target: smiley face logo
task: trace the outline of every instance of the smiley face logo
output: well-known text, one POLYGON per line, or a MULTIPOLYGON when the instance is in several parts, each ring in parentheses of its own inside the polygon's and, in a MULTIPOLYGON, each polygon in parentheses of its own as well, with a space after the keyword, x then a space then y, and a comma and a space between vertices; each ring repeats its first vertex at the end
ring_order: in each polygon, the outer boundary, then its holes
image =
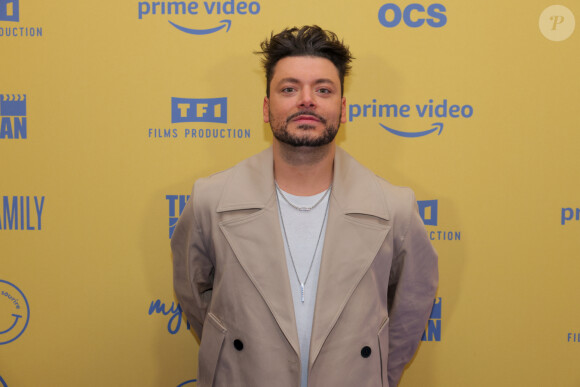
POLYGON ((28 302, 23 292, 18 287, 7 281, 0 279, 0 345, 7 344, 19 338, 26 329, 30 318, 30 311, 28 302))

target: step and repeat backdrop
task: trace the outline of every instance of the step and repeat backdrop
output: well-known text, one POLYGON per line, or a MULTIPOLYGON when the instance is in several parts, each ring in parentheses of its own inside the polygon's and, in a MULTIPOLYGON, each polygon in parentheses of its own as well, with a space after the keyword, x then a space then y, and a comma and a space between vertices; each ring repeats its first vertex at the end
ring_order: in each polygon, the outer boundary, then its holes
POLYGON ((399 386, 580 386, 580 66, 580 35, 575 25, 580 3, 570 0, 555 4, 548 0, 424 2, 267 0, 149 1, 0 0, 0 387, 65 386, 196 386, 198 344, 182 316, 172 288, 172 259, 168 241, 195 179, 223 170, 270 145, 272 136, 260 113, 266 86, 257 51, 262 40, 285 27, 316 23, 341 35, 356 57, 346 88, 348 122, 341 127, 337 143, 383 178, 395 184, 414 188, 429 237, 440 254, 440 287, 418 352, 399 386))

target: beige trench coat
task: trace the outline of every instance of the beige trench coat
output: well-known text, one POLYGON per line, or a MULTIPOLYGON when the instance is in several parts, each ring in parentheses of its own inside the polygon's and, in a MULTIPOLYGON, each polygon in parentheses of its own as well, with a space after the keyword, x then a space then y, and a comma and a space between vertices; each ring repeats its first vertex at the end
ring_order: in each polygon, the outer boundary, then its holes
MULTIPOLYGON (((300 387, 299 343, 275 192, 272 149, 270 148, 229 169, 196 182, 191 197, 178 222, 171 241, 174 263, 174 288, 184 313, 200 339, 198 386, 242 387, 300 387)), ((319 278, 311 340, 309 366, 309 387, 363 387, 396 386, 404 368, 416 351, 433 303, 438 280, 437 256, 429 241, 411 190, 394 186, 376 176, 337 147, 334 165, 334 179, 319 278)))

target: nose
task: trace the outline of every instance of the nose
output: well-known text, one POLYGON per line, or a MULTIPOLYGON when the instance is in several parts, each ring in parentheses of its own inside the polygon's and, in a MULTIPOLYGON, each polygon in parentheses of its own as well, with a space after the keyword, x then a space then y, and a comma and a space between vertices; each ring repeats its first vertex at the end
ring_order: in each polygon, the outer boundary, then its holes
POLYGON ((311 109, 315 108, 316 105, 314 100, 313 91, 309 88, 306 87, 301 90, 299 99, 298 100, 298 104, 300 108, 311 109))

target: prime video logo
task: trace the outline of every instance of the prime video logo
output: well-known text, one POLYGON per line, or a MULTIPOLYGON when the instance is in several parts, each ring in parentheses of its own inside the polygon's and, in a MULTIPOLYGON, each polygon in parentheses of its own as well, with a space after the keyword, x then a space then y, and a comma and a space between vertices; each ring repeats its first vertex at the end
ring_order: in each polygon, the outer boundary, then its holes
POLYGON ((0 21, 4 21, 19 22, 19 0, 0 0, 0 21))
MULTIPOLYGON (((224 1, 202 1, 204 2, 192 1, 188 2, 182 1, 157 1, 153 2, 145 1, 138 2, 138 16, 141 21, 145 16, 157 15, 183 15, 196 16, 207 15, 211 16, 258 15, 261 10, 261 6, 259 2, 255 1, 243 1, 228 0, 224 1)), ((195 28, 183 26, 169 20, 168 21, 170 25, 182 32, 194 35, 205 35, 212 34, 225 29, 225 32, 229 32, 232 23, 232 19, 223 19, 216 25, 206 28, 195 28)))
POLYGON ((26 95, 2 94, 0 97, 0 139, 27 139, 27 126, 26 95))
POLYGON ((574 209, 569 207, 570 208, 562 208, 561 211, 561 225, 565 225, 567 222, 572 221, 580 221, 580 208, 578 208, 574 209))
POLYGON ((227 123, 227 97, 219 98, 200 99, 184 98, 177 98, 173 97, 171 101, 172 123, 193 122, 200 122, 227 123))
POLYGON ((383 103, 373 98, 371 103, 361 104, 355 103, 348 106, 348 119, 350 123, 357 119, 365 118, 396 119, 416 118, 423 119, 430 119, 438 122, 432 122, 431 127, 423 130, 409 131, 405 131, 394 128, 391 124, 387 125, 379 122, 379 126, 388 132, 397 136, 409 138, 423 137, 432 133, 439 135, 443 132, 444 124, 443 119, 468 119, 472 117, 474 113, 474 107, 468 104, 456 104, 449 102, 447 98, 440 101, 430 98, 427 103, 409 104, 383 103))

